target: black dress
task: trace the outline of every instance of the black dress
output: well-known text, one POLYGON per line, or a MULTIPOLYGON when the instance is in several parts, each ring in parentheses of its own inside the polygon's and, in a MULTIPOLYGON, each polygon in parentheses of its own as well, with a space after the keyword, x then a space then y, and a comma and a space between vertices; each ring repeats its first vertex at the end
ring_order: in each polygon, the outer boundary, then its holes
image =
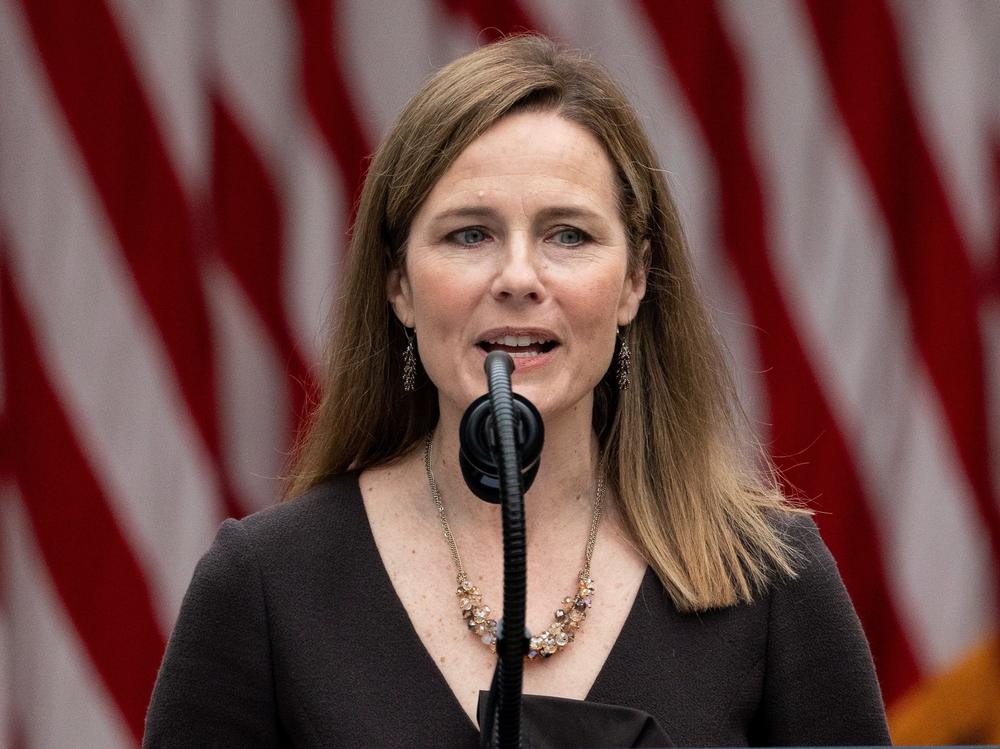
MULTIPOLYGON (((383 566, 366 518, 356 474, 332 479, 295 501, 222 525, 213 546, 198 565, 165 655, 147 716, 144 746, 280 746, 477 747, 479 731, 466 715, 413 628, 383 566)), ((649 569, 619 637, 589 693, 586 701, 638 708, 653 716, 675 745, 887 744, 889 737, 870 653, 834 562, 810 519, 794 516, 787 529, 792 541, 803 553, 804 564, 796 580, 776 582, 757 602, 698 614, 679 614, 649 569)), ((582 745, 587 737, 567 735, 566 746, 582 745)))

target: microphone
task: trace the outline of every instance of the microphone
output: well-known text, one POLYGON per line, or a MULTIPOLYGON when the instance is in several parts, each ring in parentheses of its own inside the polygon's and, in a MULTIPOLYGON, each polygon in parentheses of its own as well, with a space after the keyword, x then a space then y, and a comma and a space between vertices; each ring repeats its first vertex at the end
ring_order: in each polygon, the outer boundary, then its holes
POLYGON ((537 475, 544 436, 541 416, 530 402, 512 392, 510 378, 515 365, 508 353, 498 351, 489 353, 484 364, 489 392, 474 402, 465 412, 460 427, 460 463, 463 476, 472 492, 486 501, 501 504, 504 556, 504 617, 497 623, 497 664, 481 722, 480 749, 518 749, 523 746, 520 726, 524 655, 528 650, 530 634, 525 627, 526 592, 526 548, 523 495, 537 475))
POLYGON ((493 504, 501 503, 500 470, 496 456, 498 449, 497 425, 491 400, 512 404, 514 419, 514 436, 521 459, 520 479, 523 493, 530 488, 538 472, 544 437, 544 427, 540 414, 530 401, 511 390, 511 375, 514 365, 510 355, 500 350, 488 354, 484 366, 490 391, 475 400, 464 413, 459 429, 460 445, 459 462, 466 484, 477 497, 493 504))

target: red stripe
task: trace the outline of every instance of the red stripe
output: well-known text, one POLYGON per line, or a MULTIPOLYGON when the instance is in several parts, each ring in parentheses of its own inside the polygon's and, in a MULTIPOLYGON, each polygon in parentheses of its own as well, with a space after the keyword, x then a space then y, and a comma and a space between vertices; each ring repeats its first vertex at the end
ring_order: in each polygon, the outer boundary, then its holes
MULTIPOLYGON (((213 349, 194 236, 192 213, 168 156, 123 41, 104 2, 78 3, 73 0, 21 1, 44 66, 139 289, 159 329, 185 399, 211 455, 221 465, 213 349)), ((226 484, 222 490, 227 512, 235 516, 243 513, 232 489, 226 484)))
POLYGON ((980 283, 979 296, 982 304, 991 304, 1000 305, 1000 136, 993 142, 994 190, 998 217, 998 224, 995 228, 994 244, 992 257, 980 283))
POLYGON ((10 737, 10 749, 29 749, 29 745, 26 738, 26 733, 24 730, 19 716, 13 716, 11 720, 11 724, 8 730, 8 734, 10 737))
POLYGON ((296 420, 303 418, 307 391, 312 392, 312 385, 306 364, 294 341, 285 312, 283 300, 283 269, 282 254, 283 216, 270 176, 232 114, 218 97, 213 97, 213 136, 212 195, 216 242, 220 254, 255 307, 282 360, 287 373, 292 412, 296 420))
POLYGON ((341 31, 331 0, 291 0, 298 18, 302 42, 301 51, 304 93, 310 111, 339 165, 346 193, 354 203, 359 193, 362 179, 362 162, 372 152, 350 97, 343 72, 334 46, 349 31, 341 31))
POLYGON ((516 0, 442 0, 445 7, 451 14, 468 16, 480 30, 479 42, 488 43, 507 35, 530 32, 536 28, 532 20, 516 0))
MULTIPOLYGON (((5 405, 4 410, 0 411, 0 483, 6 480, 11 474, 11 438, 8 414, 5 405)), ((9 401, 11 396, 10 391, 5 391, 3 398, 4 401, 9 401)), ((0 253, 0 267, 7 261, 0 253)), ((0 352, 0 362, 3 362, 3 352, 0 352)))
POLYGON ((1000 565, 1000 510, 992 477, 990 431, 987 419, 985 364, 977 304, 977 284, 971 261, 926 145, 908 92, 892 20, 883 2, 873 1, 838 4, 810 1, 808 6, 838 106, 889 227, 897 270, 907 297, 913 335, 941 401, 962 462, 988 532, 995 559, 1000 565))
POLYGON ((772 412, 772 449, 787 478, 803 495, 819 499, 817 521, 837 561, 869 637, 886 700, 894 699, 917 680, 917 667, 900 621, 891 604, 876 532, 860 481, 843 436, 833 416, 798 337, 772 269, 764 222, 765 210, 758 174, 750 149, 745 114, 743 82, 737 59, 713 6, 705 3, 644 3, 672 67, 712 151, 719 178, 724 246, 746 289, 758 334, 758 341, 772 412))
POLYGON ((165 644, 155 618, 150 594, 138 562, 122 534, 100 486, 80 447, 42 364, 42 360, 6 267, 0 270, 0 296, 2 300, 2 342, 7 356, 4 361, 9 426, 19 437, 10 444, 14 474, 51 578, 90 658, 136 739, 141 739, 145 712, 165 644))

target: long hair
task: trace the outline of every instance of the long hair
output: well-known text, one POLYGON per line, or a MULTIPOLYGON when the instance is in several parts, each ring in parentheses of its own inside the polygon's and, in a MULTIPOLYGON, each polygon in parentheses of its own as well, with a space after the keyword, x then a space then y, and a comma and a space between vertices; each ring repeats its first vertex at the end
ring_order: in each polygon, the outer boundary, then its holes
POLYGON ((794 575, 792 555, 774 524, 781 510, 793 509, 778 490, 771 465, 742 418, 715 330, 699 297, 678 213, 654 153, 631 105, 607 72, 580 53, 561 49, 543 36, 515 36, 481 48, 441 69, 408 104, 370 163, 361 195, 328 350, 324 395, 293 460, 286 497, 294 497, 332 475, 388 463, 410 452, 437 423, 437 389, 421 372, 415 392, 403 393, 401 368, 407 335, 387 304, 387 277, 402 263, 411 222, 435 183, 469 144, 505 116, 516 111, 551 111, 585 128, 602 143, 617 173, 619 206, 628 237, 630 270, 647 272, 647 293, 625 335, 632 352, 632 389, 621 394, 607 375, 595 391, 593 425, 600 444, 601 465, 632 539, 680 610, 701 610, 750 600, 774 573, 794 575))

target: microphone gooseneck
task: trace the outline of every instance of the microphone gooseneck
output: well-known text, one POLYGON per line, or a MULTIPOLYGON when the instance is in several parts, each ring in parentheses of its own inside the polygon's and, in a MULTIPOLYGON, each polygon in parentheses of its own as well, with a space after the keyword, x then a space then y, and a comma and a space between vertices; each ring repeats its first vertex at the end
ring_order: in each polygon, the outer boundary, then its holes
POLYGON ((518 633, 525 633, 526 601, 526 553, 523 499, 519 460, 515 435, 515 417, 510 377, 514 362, 509 355, 493 353, 487 356, 485 365, 497 447, 496 453, 501 483, 503 524, 504 567, 504 632, 498 643, 499 663, 497 720, 498 724, 498 744, 501 749, 515 749, 521 745, 520 715, 523 674, 524 640, 518 633), (511 609, 508 602, 515 604, 511 609))
POLYGON ((503 617, 497 632, 498 661, 481 730, 481 746, 514 749, 522 746, 520 722, 523 662, 530 636, 525 627, 526 589, 526 552, 523 495, 537 474, 544 434, 541 417, 531 402, 512 393, 511 376, 514 366, 511 357, 503 352, 490 352, 484 365, 489 392, 470 406, 463 417, 460 429, 460 459, 463 475, 472 492, 488 501, 501 500, 504 556, 503 617))

